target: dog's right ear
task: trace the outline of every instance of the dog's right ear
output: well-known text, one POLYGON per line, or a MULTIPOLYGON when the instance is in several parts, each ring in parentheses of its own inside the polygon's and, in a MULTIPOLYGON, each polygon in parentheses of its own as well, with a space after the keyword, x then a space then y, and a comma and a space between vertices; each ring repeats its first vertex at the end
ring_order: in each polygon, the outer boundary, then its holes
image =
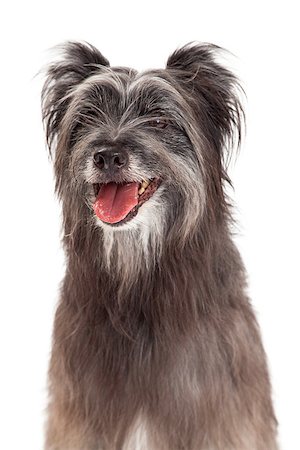
POLYGON ((244 114, 243 107, 241 102, 243 91, 237 78, 234 74, 219 62, 219 57, 226 54, 225 50, 215 45, 211 44, 190 43, 174 52, 169 58, 167 62, 167 69, 181 87, 186 97, 189 101, 193 100, 193 110, 198 113, 199 124, 201 122, 201 129, 208 132, 207 140, 212 143, 218 154, 223 158, 225 146, 227 151, 233 149, 235 143, 239 146, 242 134, 244 122, 244 114))
POLYGON ((71 100, 70 94, 74 88, 90 76, 100 71, 103 66, 108 68, 109 62, 96 48, 89 44, 76 42, 68 42, 61 47, 63 50, 63 57, 60 61, 52 63, 48 68, 47 73, 47 77, 42 92, 42 107, 43 119, 45 124, 46 136, 49 149, 51 154, 51 152, 55 138, 59 135, 61 123, 71 100))

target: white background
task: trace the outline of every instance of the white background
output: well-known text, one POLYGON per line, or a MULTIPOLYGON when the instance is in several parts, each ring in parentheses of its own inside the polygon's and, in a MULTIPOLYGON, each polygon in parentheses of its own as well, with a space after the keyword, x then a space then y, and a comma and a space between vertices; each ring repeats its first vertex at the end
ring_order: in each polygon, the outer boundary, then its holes
POLYGON ((280 426, 280 438, 283 450, 300 450, 299 429, 300 375, 299 364, 300 324, 299 311, 299 153, 299 23, 296 2, 259 1, 158 1, 86 2, 42 1, 8 2, 1 9, 1 101, 0 105, 1 143, 0 169, 1 195, 1 244, 0 365, 0 401, 1 415, 0 448, 4 450, 41 450, 46 392, 46 378, 53 314, 60 281, 63 275, 63 257, 59 240, 59 206, 54 198, 51 166, 47 158, 41 121, 39 100, 42 78, 34 76, 48 59, 47 49, 67 39, 86 40, 97 46, 113 65, 126 65, 141 69, 163 67, 168 56, 175 48, 193 40, 213 42, 232 51, 238 57, 233 61, 249 98, 246 105, 248 129, 241 153, 231 173, 235 187, 234 196, 239 224, 237 240, 249 272, 250 293, 261 327, 271 370, 276 410, 280 426))

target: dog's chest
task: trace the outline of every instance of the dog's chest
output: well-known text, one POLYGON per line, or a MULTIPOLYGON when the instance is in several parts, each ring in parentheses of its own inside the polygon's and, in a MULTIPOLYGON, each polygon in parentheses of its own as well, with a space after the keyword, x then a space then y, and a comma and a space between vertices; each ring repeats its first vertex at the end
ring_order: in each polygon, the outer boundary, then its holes
POLYGON ((125 443, 122 450, 155 450, 150 446, 149 431, 148 426, 146 420, 138 417, 128 435, 125 443))

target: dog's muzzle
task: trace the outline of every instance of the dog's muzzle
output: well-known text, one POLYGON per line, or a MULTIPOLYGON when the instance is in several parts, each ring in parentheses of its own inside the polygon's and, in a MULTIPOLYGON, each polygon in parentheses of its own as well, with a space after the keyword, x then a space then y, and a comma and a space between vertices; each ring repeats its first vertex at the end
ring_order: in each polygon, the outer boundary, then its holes
POLYGON ((93 163, 105 178, 108 182, 93 184, 96 200, 93 205, 94 211, 98 218, 104 222, 113 225, 120 225, 130 220, 137 214, 138 210, 146 201, 150 199, 159 186, 162 181, 158 178, 145 180, 141 183, 137 181, 125 180, 122 182, 115 182, 116 179, 122 178, 122 171, 129 167, 129 157, 127 149, 105 148, 94 153, 93 158, 93 163))

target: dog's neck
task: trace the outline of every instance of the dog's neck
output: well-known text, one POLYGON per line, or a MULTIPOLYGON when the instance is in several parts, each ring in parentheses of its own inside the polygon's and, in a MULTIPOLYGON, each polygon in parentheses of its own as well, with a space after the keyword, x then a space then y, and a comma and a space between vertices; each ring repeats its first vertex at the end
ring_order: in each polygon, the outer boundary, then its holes
MULTIPOLYGON (((99 315, 108 315, 114 327, 127 336, 135 336, 139 328, 147 323, 150 328, 173 330, 177 328, 181 330, 196 322, 199 316, 212 310, 217 311, 229 299, 221 298, 217 304, 215 300, 220 297, 216 291, 223 288, 223 284, 228 282, 228 277, 237 277, 240 261, 230 239, 224 237, 220 231, 210 234, 211 238, 209 243, 205 238, 203 228, 180 248, 176 244, 176 240, 167 239, 160 254, 146 262, 145 255, 137 246, 137 241, 130 242, 130 235, 117 241, 117 245, 125 244, 123 248, 112 246, 109 265, 107 265, 103 235, 97 230, 91 229, 92 236, 73 236, 72 241, 68 241, 67 251, 68 259, 67 275, 65 281, 65 292, 68 293, 68 283, 77 278, 78 292, 75 299, 69 298, 69 303, 76 303, 77 307, 92 311, 98 309, 99 315), (227 264, 230 259, 231 267, 227 264)), ((97 314, 91 317, 88 313, 87 320, 96 320, 97 314)))

